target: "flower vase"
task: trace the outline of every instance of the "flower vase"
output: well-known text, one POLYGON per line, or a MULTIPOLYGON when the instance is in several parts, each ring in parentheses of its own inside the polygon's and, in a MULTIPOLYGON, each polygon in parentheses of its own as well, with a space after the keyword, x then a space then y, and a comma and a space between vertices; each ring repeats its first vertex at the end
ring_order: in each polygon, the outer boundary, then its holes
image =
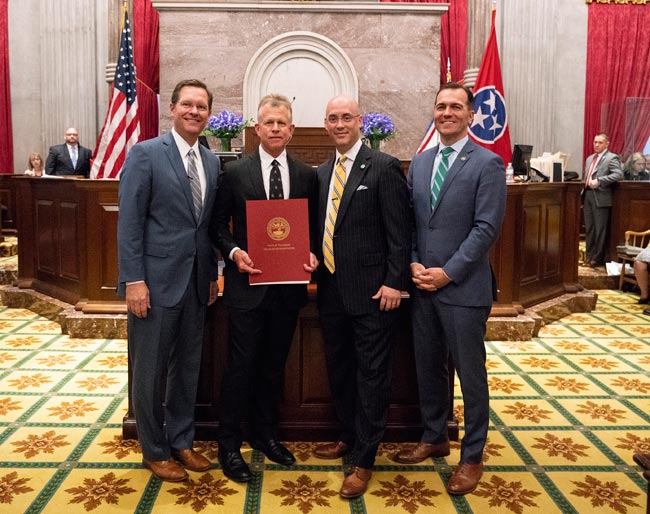
POLYGON ((231 150, 231 138, 223 137, 225 138, 220 138, 221 151, 224 152, 230 152, 231 150))
POLYGON ((380 150, 381 140, 379 139, 374 138, 370 138, 369 140, 371 149, 380 150))

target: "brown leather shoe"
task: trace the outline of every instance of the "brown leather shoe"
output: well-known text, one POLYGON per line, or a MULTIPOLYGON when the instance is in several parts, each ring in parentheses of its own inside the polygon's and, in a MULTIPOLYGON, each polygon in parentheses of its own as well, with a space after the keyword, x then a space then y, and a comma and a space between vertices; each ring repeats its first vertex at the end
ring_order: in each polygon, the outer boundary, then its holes
POLYGON ((169 460, 161 461, 149 461, 143 458, 143 467, 152 471, 153 475, 161 480, 171 482, 178 482, 186 480, 189 478, 187 473, 175 460, 170 458, 169 460))
POLYGON ((414 446, 400 451, 393 458, 394 461, 404 464, 414 464, 419 463, 430 457, 444 457, 450 455, 450 448, 449 441, 445 441, 438 443, 429 443, 421 442, 414 446))
POLYGON ((340 496, 347 499, 353 499, 361 496, 366 492, 370 478, 372 473, 370 469, 363 468, 355 466, 350 474, 344 479, 340 492, 340 496))
POLYGON ((186 449, 182 450, 173 450, 173 456, 180 465, 189 470, 199 472, 206 471, 211 468, 211 463, 204 457, 192 449, 186 449))
POLYGON ((328 443, 322 444, 316 447, 313 452, 313 455, 321 459, 336 459, 340 458, 350 452, 351 448, 348 444, 342 441, 338 441, 334 443, 328 443))
POLYGON ((646 454, 638 453, 640 454, 635 454, 633 455, 633 459, 638 465, 647 470, 650 470, 650 454, 646 454))
POLYGON ((462 495, 467 494, 475 490, 482 475, 483 469, 483 463, 474 464, 462 463, 455 469, 446 486, 447 492, 451 495, 462 495))

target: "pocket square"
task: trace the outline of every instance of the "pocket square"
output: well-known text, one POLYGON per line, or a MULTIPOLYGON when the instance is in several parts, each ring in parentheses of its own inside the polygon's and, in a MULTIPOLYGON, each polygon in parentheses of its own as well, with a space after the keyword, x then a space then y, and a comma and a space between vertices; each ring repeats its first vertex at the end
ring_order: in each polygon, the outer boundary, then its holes
POLYGON ((368 189, 368 187, 364 185, 360 185, 357 189, 357 191, 366 190, 368 189))

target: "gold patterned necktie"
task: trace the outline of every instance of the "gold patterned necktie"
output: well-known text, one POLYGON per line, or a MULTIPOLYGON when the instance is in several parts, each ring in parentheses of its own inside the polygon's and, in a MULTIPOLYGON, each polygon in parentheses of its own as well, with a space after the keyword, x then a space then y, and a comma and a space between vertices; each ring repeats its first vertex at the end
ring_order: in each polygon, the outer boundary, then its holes
POLYGON ((440 162, 438 168, 433 177, 431 185, 431 207, 434 208, 446 175, 449 167, 449 163, 448 159, 450 154, 454 152, 452 146, 442 149, 440 162))
POLYGON ((333 236, 339 207, 346 180, 346 173, 344 164, 347 159, 346 155, 341 155, 338 160, 335 166, 331 200, 328 207, 325 223, 325 230, 323 240, 323 253, 324 263, 327 269, 333 274, 335 270, 333 236))

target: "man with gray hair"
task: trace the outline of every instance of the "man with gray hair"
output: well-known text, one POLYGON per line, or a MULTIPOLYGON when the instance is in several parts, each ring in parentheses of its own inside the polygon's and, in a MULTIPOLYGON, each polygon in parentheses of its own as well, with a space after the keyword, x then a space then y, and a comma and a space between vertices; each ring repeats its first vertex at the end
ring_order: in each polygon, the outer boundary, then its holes
MULTIPOLYGON (((284 380, 284 368, 297 322, 299 309, 308 302, 306 285, 249 285, 249 275, 262 274, 248 254, 246 200, 273 200, 307 198, 311 206, 315 205, 316 175, 311 168, 287 155, 286 147, 294 131, 291 103, 285 96, 271 94, 262 98, 259 105, 255 130, 260 139, 259 150, 242 159, 228 163, 222 173, 211 228, 225 262, 223 299, 229 310, 230 345, 228 362, 222 385, 218 458, 227 477, 238 482, 248 482, 252 477, 249 467, 243 460, 240 449, 243 440, 240 424, 247 410, 250 446, 264 453, 272 462, 291 466, 296 460, 289 450, 277 440, 277 406, 284 380)), ((319 264, 312 252, 303 269, 312 273, 319 264)))

